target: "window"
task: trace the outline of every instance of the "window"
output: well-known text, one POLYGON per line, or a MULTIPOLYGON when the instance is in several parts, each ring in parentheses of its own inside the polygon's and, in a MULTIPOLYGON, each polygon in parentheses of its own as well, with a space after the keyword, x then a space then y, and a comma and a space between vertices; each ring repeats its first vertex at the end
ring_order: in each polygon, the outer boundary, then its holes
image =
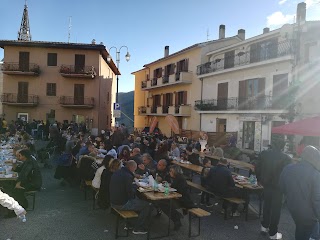
POLYGON ((155 69, 154 72, 154 78, 161 78, 162 76, 162 68, 157 68, 159 69, 155 69))
POLYGON ((265 78, 258 78, 256 79, 252 79, 241 81, 239 83, 239 109, 242 110, 260 110, 266 108, 268 103, 268 98, 266 98, 265 93, 265 78))
POLYGON ((178 62, 177 63, 177 67, 176 74, 177 74, 181 72, 188 72, 188 59, 184 59, 178 62))
POLYGON ((175 64, 170 64, 166 66, 165 67, 165 76, 168 76, 174 74, 174 70, 175 64))
POLYGON ((50 96, 56 96, 56 83, 47 83, 47 94, 45 95, 50 96))
POLYGON ((268 40, 256 43, 250 45, 250 63, 259 62, 265 60, 271 59, 277 57, 278 53, 278 39, 276 38, 271 38, 273 39, 268 39, 268 40))
POLYGON ((78 73, 83 73, 85 69, 85 55, 77 54, 75 54, 75 72, 78 73))
POLYGON ((47 66, 57 66, 57 53, 48 53, 47 62, 47 66))
POLYGON ((176 106, 185 105, 187 104, 187 91, 179 91, 181 92, 177 92, 175 95, 175 104, 176 106))
POLYGON ((23 71, 28 72, 29 70, 29 63, 30 53, 28 52, 19 52, 19 71, 23 71))
POLYGON ((224 56, 225 60, 224 65, 224 69, 226 69, 234 67, 235 52, 234 50, 232 51, 226 52, 224 56))

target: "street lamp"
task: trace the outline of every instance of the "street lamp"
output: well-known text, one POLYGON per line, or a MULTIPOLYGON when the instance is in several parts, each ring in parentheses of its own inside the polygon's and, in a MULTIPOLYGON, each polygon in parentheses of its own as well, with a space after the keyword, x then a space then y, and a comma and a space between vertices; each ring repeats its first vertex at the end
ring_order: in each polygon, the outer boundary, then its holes
MULTIPOLYGON (((125 56, 126 61, 128 62, 130 59, 130 55, 128 51, 128 47, 126 46, 121 46, 119 50, 119 52, 117 48, 113 46, 109 49, 109 54, 111 50, 112 48, 116 49, 116 59, 117 67, 119 70, 120 58, 120 52, 122 48, 126 48, 127 52, 125 56)), ((119 81, 118 72, 117 74, 117 82, 116 99, 116 103, 118 103, 118 87, 119 81)), ((109 62, 110 62, 112 58, 110 54, 109 55, 108 53, 107 60, 109 62)))

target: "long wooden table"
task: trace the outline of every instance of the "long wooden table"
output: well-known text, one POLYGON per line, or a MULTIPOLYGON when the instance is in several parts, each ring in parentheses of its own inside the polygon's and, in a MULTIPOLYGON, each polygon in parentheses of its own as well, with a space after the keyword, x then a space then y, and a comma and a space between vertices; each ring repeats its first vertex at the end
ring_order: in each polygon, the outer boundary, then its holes
MULTIPOLYGON (((162 237, 166 237, 170 236, 170 229, 171 221, 170 217, 172 209, 172 200, 177 199, 182 197, 182 195, 180 193, 176 192, 169 192, 169 194, 165 195, 165 194, 161 192, 157 192, 152 191, 148 192, 144 192, 142 193, 148 200, 152 201, 156 201, 169 200, 170 202, 170 207, 168 219, 168 230, 167 235, 166 235, 162 237)), ((149 228, 147 239, 150 239, 150 230, 149 228)), ((157 238, 161 238, 162 236, 160 237, 154 237, 157 238)))
MULTIPOLYGON (((252 164, 244 162, 237 160, 226 158, 228 162, 232 167, 239 168, 243 169, 250 170, 253 172, 255 172, 255 168, 252 164)), ((220 157, 214 156, 208 154, 202 153, 200 153, 200 157, 210 158, 211 159, 217 161, 219 161, 220 157)))

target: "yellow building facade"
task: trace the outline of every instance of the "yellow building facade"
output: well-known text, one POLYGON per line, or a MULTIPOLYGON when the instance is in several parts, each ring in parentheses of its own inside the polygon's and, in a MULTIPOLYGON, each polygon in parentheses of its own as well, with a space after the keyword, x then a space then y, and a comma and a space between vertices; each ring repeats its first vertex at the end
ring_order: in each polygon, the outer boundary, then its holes
POLYGON ((0 47, 4 49, 3 76, 3 85, 1 99, 3 106, 3 113, 8 121, 14 120, 19 117, 29 121, 33 119, 42 120, 57 121, 61 122, 66 121, 85 122, 89 128, 96 132, 102 129, 110 128, 112 120, 112 103, 115 102, 116 88, 115 80, 116 74, 120 74, 118 69, 112 61, 110 63, 106 61, 108 53, 104 45, 92 43, 93 44, 81 44, 50 42, 18 41, 0 41, 0 47))

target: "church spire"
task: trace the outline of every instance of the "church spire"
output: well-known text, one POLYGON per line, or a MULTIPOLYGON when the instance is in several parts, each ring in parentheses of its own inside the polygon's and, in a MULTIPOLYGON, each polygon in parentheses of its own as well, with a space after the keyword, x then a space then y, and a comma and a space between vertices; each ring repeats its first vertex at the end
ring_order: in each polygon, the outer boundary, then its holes
POLYGON ((23 13, 20 29, 18 33, 18 40, 23 41, 31 41, 31 37, 29 21, 28 13, 27 0, 25 0, 24 10, 23 13))

